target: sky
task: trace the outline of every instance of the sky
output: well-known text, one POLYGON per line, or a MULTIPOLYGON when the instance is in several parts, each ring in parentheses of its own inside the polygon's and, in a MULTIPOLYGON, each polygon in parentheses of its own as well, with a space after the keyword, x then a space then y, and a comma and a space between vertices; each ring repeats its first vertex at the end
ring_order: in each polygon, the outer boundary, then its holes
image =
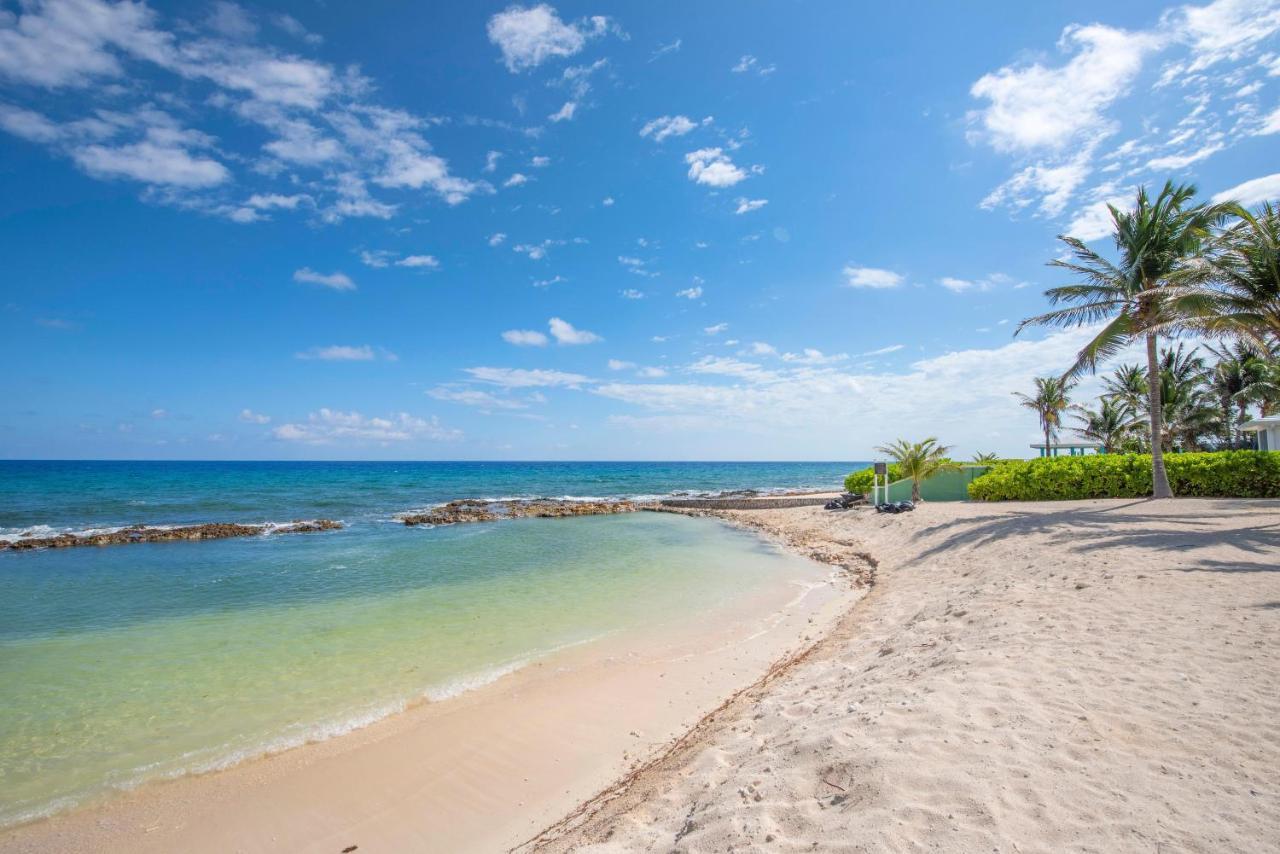
POLYGON ((1026 457, 1039 427, 1012 394, 1068 367, 1089 330, 1013 332, 1021 319, 1046 310, 1043 289, 1068 282, 1047 266, 1069 232, 1108 252, 1106 206, 1170 179, 1196 183, 1202 197, 1255 203, 1280 196, 1280 0, 1220 0, 1196 6, 1141 2, 858 4, 843 2, 556 3, 174 3, 97 0, 0 0, 0 351, 7 388, 0 405, 0 458, 861 460, 892 439, 935 436, 963 457, 983 450, 1026 457))

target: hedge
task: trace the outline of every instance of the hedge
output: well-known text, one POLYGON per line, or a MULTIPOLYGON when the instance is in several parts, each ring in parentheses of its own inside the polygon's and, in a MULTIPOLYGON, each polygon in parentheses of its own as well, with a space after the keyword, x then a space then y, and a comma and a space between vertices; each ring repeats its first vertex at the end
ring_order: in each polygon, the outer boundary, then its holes
MULTIPOLYGON (((1151 456, 1147 454, 1111 454, 1044 458, 999 465, 969 485, 970 498, 978 500, 1025 500, 1029 501, 1144 497, 1152 494, 1151 456)), ((1262 498, 1280 498, 1280 452, 1225 451, 1221 452, 1165 454, 1165 464, 1172 491, 1179 496, 1262 498)))
MULTIPOLYGON (((869 494, 873 489, 874 467, 869 467, 847 475, 844 481, 845 491, 854 494, 869 494)), ((888 475, 891 483, 905 477, 898 463, 888 463, 888 475)))

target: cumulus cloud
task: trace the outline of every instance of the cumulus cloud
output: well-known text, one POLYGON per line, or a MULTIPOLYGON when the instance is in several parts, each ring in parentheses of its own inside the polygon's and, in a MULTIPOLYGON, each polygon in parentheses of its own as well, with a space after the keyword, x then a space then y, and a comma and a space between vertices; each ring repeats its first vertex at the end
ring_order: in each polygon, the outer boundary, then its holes
POLYGON ((597 15, 584 22, 567 24, 560 19, 555 9, 546 3, 530 7, 512 6, 490 18, 487 27, 488 37, 500 50, 508 71, 516 73, 537 67, 549 59, 569 57, 581 51, 589 39, 603 35, 608 29, 608 20, 597 15))
POLYGON ((739 74, 753 72, 761 76, 766 76, 773 73, 776 69, 776 65, 772 64, 763 64, 757 57, 748 54, 742 56, 736 64, 730 68, 730 72, 739 74))
POLYGON ((358 412, 345 412, 323 408, 316 412, 310 413, 306 422, 281 424, 271 432, 277 439, 308 444, 328 444, 338 442, 360 443, 365 442, 391 443, 415 440, 452 441, 463 437, 460 431, 443 427, 435 417, 428 419, 418 418, 403 412, 384 418, 364 416, 358 412))
POLYGON ((293 273, 293 281, 300 283, 317 285, 334 290, 341 291, 356 290, 356 285, 348 276, 341 272, 335 272, 328 274, 322 274, 304 266, 293 273))
POLYGON ((904 277, 898 273, 883 269, 868 267, 856 267, 851 265, 843 268, 843 274, 846 278, 846 286, 854 288, 888 289, 897 287, 904 281, 904 277))
POLYGON ((241 410, 239 420, 243 422, 262 425, 270 422, 272 418, 268 415, 257 413, 247 408, 241 410))
POLYGON ((620 295, 626 299, 635 300, 643 299, 645 295, 643 292, 636 289, 628 288, 620 291, 620 295))
POLYGON ((578 103, 574 101, 568 101, 563 104, 561 108, 547 117, 549 121, 556 123, 573 119, 576 113, 578 103))
POLYGON ((747 172, 733 163, 720 147, 700 149, 685 155, 685 160, 689 165, 688 177, 696 183, 718 188, 728 187, 735 185, 748 177, 747 172))
POLYGON ((609 369, 615 371, 627 370, 637 368, 636 363, 617 359, 609 359, 607 363, 609 369))
POLYGON ((517 172, 512 174, 502 185, 507 188, 520 186, 526 183, 530 180, 526 175, 517 172))
POLYGON ((725 331, 729 328, 729 323, 722 322, 710 326, 704 327, 703 332, 708 335, 713 336, 718 335, 725 331))
POLYGON ((749 199, 741 197, 737 201, 737 207, 734 214, 740 215, 761 209, 768 204, 768 200, 764 199, 749 199))
POLYGON ((440 262, 435 256, 429 255, 408 255, 396 262, 396 266, 416 268, 436 269, 440 267, 440 262))
POLYGON ((700 285, 676 291, 677 297, 693 300, 701 298, 703 294, 703 289, 700 285))
POLYGON ((552 317, 548 323, 551 334, 560 345, 580 345, 593 343, 603 340, 600 336, 592 332, 575 328, 572 324, 557 317, 552 317))
POLYGON ((545 346, 548 342, 548 337, 544 334, 535 330, 508 330, 503 332, 501 337, 508 343, 518 346, 545 346))
POLYGON ((505 233, 497 232, 488 237, 488 245, 492 247, 496 247, 502 244, 506 240, 507 236, 505 233))

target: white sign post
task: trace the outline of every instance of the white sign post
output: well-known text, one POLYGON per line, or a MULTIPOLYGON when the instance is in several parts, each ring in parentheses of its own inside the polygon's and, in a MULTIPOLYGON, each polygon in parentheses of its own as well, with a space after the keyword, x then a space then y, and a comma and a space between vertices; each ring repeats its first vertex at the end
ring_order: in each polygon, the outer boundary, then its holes
POLYGON ((874 463, 873 486, 873 504, 887 503, 889 482, 887 467, 887 463, 881 462, 874 463), (878 499, 880 487, 881 479, 883 477, 883 499, 878 499))

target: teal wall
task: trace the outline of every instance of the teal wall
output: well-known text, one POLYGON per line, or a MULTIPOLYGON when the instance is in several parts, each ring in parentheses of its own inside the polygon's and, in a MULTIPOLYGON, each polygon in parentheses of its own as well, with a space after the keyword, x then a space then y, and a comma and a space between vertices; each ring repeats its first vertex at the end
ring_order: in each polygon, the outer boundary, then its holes
MULTIPOLYGON (((921 498, 926 501, 959 501, 968 500, 968 486, 973 480, 989 471, 990 466, 966 465, 958 471, 942 471, 921 483, 921 498)), ((911 479, 903 479, 889 485, 889 501, 911 500, 912 483, 911 479)))

